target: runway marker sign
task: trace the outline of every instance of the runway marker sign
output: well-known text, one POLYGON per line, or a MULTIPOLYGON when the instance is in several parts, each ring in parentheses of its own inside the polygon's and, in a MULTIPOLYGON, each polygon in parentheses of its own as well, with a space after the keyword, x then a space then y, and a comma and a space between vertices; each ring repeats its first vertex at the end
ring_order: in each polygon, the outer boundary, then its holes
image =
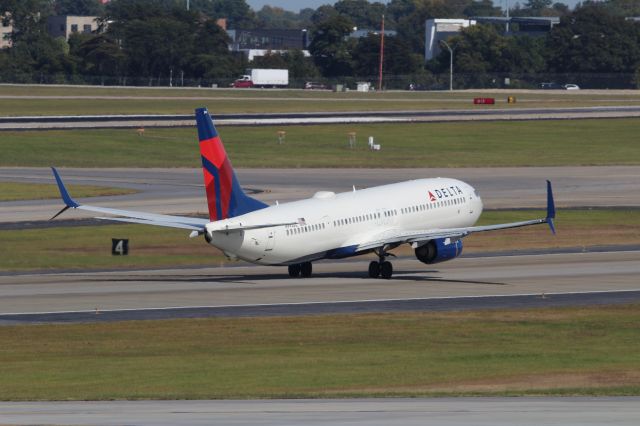
POLYGON ((118 239, 112 238, 112 255, 116 256, 118 255, 123 256, 128 255, 129 249, 129 240, 127 239, 118 239))

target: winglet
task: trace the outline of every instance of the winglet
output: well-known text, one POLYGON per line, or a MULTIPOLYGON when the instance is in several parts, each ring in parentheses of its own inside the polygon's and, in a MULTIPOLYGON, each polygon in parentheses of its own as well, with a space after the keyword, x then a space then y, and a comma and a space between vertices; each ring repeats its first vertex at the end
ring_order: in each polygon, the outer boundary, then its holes
POLYGON ((556 234, 555 226, 554 222, 555 216, 555 206, 551 182, 547 179, 547 211, 546 222, 548 223, 551 230, 554 235, 556 234))
POLYGON ((54 219, 69 208, 76 208, 81 205, 71 198, 60 176, 55 168, 51 167, 53 173, 55 178, 62 198, 66 206, 54 216, 50 220, 54 219))

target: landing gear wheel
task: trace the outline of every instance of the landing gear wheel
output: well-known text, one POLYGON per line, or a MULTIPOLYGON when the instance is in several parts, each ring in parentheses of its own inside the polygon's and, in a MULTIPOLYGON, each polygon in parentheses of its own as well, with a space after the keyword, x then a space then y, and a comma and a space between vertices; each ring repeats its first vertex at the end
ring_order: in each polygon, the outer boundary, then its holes
POLYGON ((293 264, 288 266, 288 270, 289 276, 293 278, 297 278, 300 275, 301 271, 301 265, 299 264, 293 264))
POLYGON ((391 262, 387 261, 385 261, 380 264, 380 274, 382 278, 386 279, 390 279, 392 276, 393 272, 393 268, 391 262))
POLYGON ((301 273, 302 277, 307 278, 311 276, 312 274, 312 263, 310 262, 305 262, 301 264, 300 265, 301 273))
POLYGON ((378 278, 380 274, 380 266, 379 262, 375 261, 371 261, 369 265, 368 273, 370 278, 378 278))

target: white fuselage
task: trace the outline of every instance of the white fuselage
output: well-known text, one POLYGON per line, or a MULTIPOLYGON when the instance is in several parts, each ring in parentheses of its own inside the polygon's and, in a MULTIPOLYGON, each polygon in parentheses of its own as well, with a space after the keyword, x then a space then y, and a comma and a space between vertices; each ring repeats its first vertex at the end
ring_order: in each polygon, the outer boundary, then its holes
POLYGON ((355 255, 355 247, 384 233, 399 230, 425 230, 473 226, 482 212, 482 201, 472 186, 459 180, 444 178, 414 180, 337 194, 330 192, 319 192, 309 199, 272 206, 240 216, 207 224, 207 231, 211 237, 210 243, 224 251, 228 256, 263 265, 283 265, 328 258, 339 258, 355 255), (296 224, 241 231, 215 232, 210 231, 223 229, 225 224, 241 224, 246 227, 255 224, 296 222, 296 224))

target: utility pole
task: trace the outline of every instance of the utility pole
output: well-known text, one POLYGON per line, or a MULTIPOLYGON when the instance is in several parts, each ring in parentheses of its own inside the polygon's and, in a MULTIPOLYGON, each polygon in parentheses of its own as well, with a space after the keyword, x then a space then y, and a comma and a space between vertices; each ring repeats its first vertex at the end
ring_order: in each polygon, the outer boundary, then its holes
POLYGON ((510 10, 509 0, 505 0, 506 6, 506 16, 507 20, 506 27, 506 33, 508 36, 510 29, 510 10))
POLYGON ((190 0, 186 0, 186 10, 189 11, 190 9, 190 0))
POLYGON ((451 48, 449 44, 444 40, 441 40, 441 41, 449 51, 450 53, 450 81, 449 90, 452 91, 453 89, 453 58, 455 47, 451 48))
POLYGON ((378 91, 382 91, 383 73, 384 48, 384 34, 385 36, 384 29, 384 24, 385 22, 384 17, 384 13, 382 16, 381 32, 380 35, 381 36, 380 41, 380 53, 379 72, 378 91))

